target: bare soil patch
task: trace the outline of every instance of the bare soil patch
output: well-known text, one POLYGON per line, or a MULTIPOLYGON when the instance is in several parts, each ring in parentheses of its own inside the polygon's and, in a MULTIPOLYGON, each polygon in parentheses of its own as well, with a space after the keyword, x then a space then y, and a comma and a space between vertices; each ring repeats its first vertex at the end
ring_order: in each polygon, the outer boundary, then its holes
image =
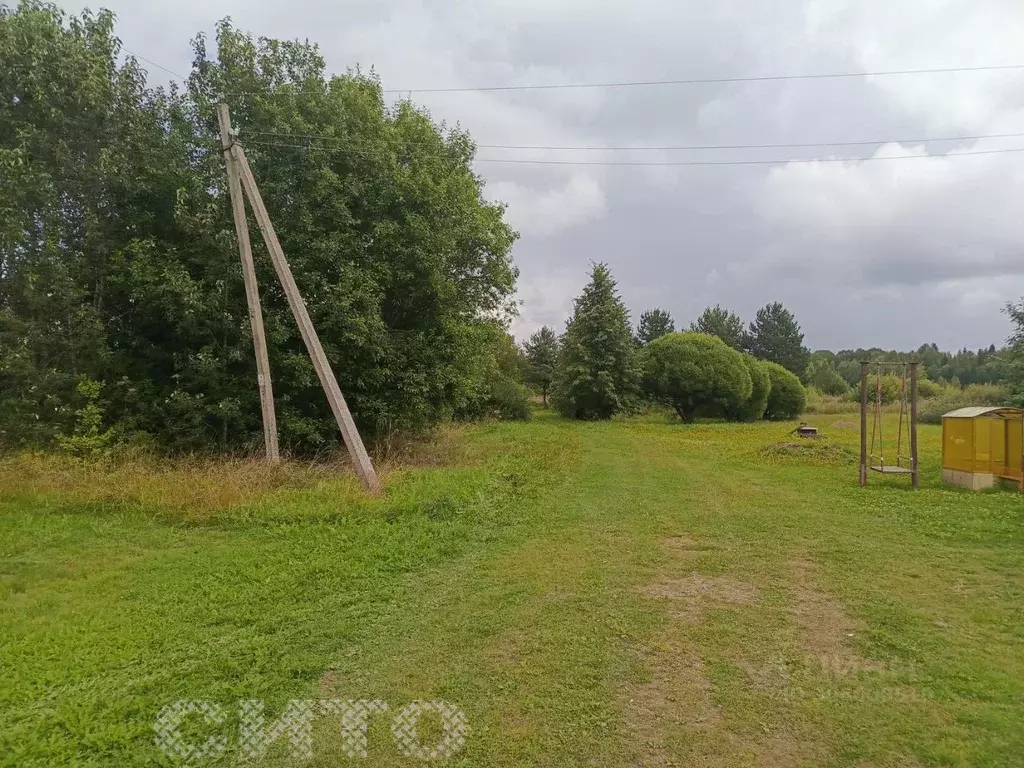
POLYGON ((866 659, 855 650, 853 640, 866 628, 863 622, 849 615, 840 603, 815 587, 815 566, 811 561, 801 559, 792 561, 789 565, 790 577, 790 590, 793 600, 791 612, 799 637, 799 641, 804 652, 830 675, 839 677, 865 670, 879 670, 884 667, 877 662, 866 659))
POLYGON ((744 605, 752 605, 758 603, 757 590, 751 586, 724 576, 704 576, 698 573, 692 573, 687 578, 662 580, 649 584, 645 591, 650 597, 659 597, 685 601, 695 605, 721 603, 744 605))
POLYGON ((673 730, 711 731, 720 726, 721 712, 712 699, 712 687, 702 671, 700 661, 694 650, 666 641, 639 649, 638 653, 650 670, 650 680, 632 686, 623 692, 623 707, 625 714, 626 738, 640 749, 637 765, 650 766, 677 765, 665 743, 666 733, 673 730))

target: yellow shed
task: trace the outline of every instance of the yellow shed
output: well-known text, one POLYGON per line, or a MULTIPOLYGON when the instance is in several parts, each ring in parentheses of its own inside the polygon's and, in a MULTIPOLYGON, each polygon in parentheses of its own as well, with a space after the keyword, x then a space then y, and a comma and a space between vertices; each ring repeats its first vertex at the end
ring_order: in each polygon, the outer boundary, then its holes
POLYGON ((1003 481, 1012 481, 1023 490, 1022 469, 1024 462, 1024 410, 1007 407, 966 407, 949 412, 942 417, 943 482, 960 485, 976 490, 990 488, 1003 481))

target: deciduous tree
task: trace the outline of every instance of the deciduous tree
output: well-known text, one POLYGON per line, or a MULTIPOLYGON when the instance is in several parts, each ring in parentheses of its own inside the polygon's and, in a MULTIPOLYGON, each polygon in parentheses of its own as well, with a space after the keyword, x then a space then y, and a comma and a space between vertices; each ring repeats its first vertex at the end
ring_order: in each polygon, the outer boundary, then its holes
MULTIPOLYGON (((516 272, 509 253, 517 234, 504 222, 502 206, 485 201, 472 161, 475 147, 465 131, 443 128, 408 100, 389 105, 375 76, 357 72, 329 77, 315 44, 252 38, 224 22, 218 25, 215 54, 197 37, 193 72, 184 91, 148 87, 137 61, 123 55, 110 13, 70 17, 52 6, 29 2, 0 10, 0 368, 0 409, 7 441, 43 442, 72 431, 83 377, 101 385, 93 406, 103 412, 103 427, 144 431, 165 447, 192 450, 239 448, 260 440, 260 411, 245 297, 218 136, 216 101, 231 92, 231 113, 299 288, 354 415, 365 432, 379 427, 418 429, 460 413, 474 413, 490 396, 487 378, 499 353, 493 337, 511 315, 516 272), (326 139, 267 142, 268 134, 319 135, 326 139)), ((296 450, 338 445, 336 426, 258 234, 253 239, 282 444, 296 450)))
POLYGON ((782 420, 796 418, 802 413, 806 402, 806 393, 798 377, 779 364, 769 361, 762 362, 769 376, 770 382, 767 405, 763 417, 770 420, 782 420))
POLYGON ((847 393, 849 388, 844 378, 829 361, 822 359, 812 360, 808 366, 805 378, 808 385, 814 387, 826 395, 841 396, 847 393))
POLYGON ((744 353, 741 356, 752 384, 750 396, 740 403, 728 406, 725 410, 726 418, 737 421, 755 421, 762 418, 766 410, 771 388, 771 380, 764 362, 744 353))
POLYGON ((1024 299, 1017 303, 1008 303, 1004 310, 1013 325, 1013 331, 1008 340, 1009 347, 1006 352, 1004 367, 1007 386, 1015 403, 1020 406, 1024 406, 1024 299))
POLYGON ((699 409, 716 409, 736 412, 752 395, 752 382, 741 353, 732 349, 717 337, 694 332, 669 334, 653 341, 642 350, 643 373, 642 386, 648 396, 673 408, 684 422, 692 423, 699 409))

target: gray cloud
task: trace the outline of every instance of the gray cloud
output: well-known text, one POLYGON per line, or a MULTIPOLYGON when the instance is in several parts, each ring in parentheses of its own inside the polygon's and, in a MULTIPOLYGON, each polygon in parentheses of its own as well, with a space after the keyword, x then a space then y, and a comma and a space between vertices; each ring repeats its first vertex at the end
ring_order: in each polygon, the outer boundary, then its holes
MULTIPOLYGON (((1024 180, 1024 154, 777 166, 619 168, 480 164, 489 197, 509 203, 509 218, 524 234, 516 248, 524 310, 514 329, 522 336, 543 323, 561 327, 591 261, 608 261, 633 312, 660 304, 686 325, 706 304, 721 303, 748 317, 766 301, 782 300, 798 314, 812 346, 979 346, 1002 341, 1009 329, 1000 306, 1024 293, 1024 221, 1014 194, 1024 180)), ((172 5, 126 0, 109 0, 127 47, 182 73, 189 68, 188 39, 226 15, 254 34, 315 39, 335 72, 354 65, 375 66, 387 88, 632 80, 895 69, 1018 63, 1024 31, 1024 7, 1019 1, 929 0, 781 0, 773 3, 637 0, 627 9, 585 0, 508 0, 496 3, 361 0, 331 5, 312 0, 256 5, 240 0, 184 0, 172 5)), ((462 123, 480 143, 649 146, 907 138, 1024 131, 1024 71, 648 88, 424 94, 415 97, 439 119, 462 123)), ((817 158, 880 154, 942 153, 1024 146, 1024 138, 942 145, 681 152, 519 152, 481 148, 480 158, 671 161, 682 160, 817 158)))

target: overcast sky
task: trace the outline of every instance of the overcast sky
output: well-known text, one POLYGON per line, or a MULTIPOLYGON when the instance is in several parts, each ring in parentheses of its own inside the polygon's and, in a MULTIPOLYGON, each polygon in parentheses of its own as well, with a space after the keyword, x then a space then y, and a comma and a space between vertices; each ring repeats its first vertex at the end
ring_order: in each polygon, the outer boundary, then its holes
MULTIPOLYGON (((760 305, 779 299, 796 313, 811 348, 914 347, 931 340, 946 348, 1000 345, 1011 330, 1000 307, 1024 295, 1024 152, 957 157, 957 153, 1024 146, 1020 137, 942 143, 716 151, 524 151, 480 149, 479 158, 614 161, 718 160, 923 155, 923 159, 748 166, 672 167, 532 166, 478 162, 488 197, 508 202, 508 218, 522 235, 515 248, 523 307, 513 330, 521 338, 544 323, 561 329, 592 261, 607 261, 635 318, 646 308, 662 306, 685 326, 708 304, 721 303, 748 320, 760 305)), ((189 39, 225 15, 253 34, 319 42, 330 71, 373 66, 389 89, 709 78, 1024 64, 1024 3, 1019 0, 635 0, 611 4, 594 0, 442 0, 379 0, 256 2, 249 0, 109 0, 88 5, 113 9, 124 46, 173 70, 188 73, 191 57, 189 39)), ((1024 132, 1024 70, 604 89, 413 94, 438 119, 461 123, 480 144, 655 147, 686 145, 898 140, 1024 132)), ((148 66, 155 81, 166 81, 166 74, 148 66)), ((87 3, 63 2, 73 12, 87 3)))

